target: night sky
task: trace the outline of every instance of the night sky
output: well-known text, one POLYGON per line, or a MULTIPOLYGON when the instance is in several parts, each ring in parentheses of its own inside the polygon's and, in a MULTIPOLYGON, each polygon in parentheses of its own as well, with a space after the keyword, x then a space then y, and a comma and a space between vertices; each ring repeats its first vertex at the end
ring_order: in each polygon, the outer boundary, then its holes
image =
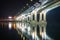
POLYGON ((1 9, 0 16, 2 17, 9 16, 13 15, 12 16, 16 14, 17 13, 19 12, 17 11, 21 11, 20 10, 24 4, 24 1, 23 0, 19 1, 20 0, 16 1, 18 0, 2 0, 1 3, 1 7, 0 11, 1 9), (23 2, 23 3, 22 4, 22 2, 23 2))
POLYGON ((32 3, 39 1, 37 0, 33 0, 31 3, 30 0, 1 0, 0 3, 0 9, 1 7, 0 12, 0 18, 3 17, 13 16, 16 15, 20 10, 21 12, 21 8, 22 10, 24 6, 26 6, 27 2, 29 5, 34 4, 32 3))

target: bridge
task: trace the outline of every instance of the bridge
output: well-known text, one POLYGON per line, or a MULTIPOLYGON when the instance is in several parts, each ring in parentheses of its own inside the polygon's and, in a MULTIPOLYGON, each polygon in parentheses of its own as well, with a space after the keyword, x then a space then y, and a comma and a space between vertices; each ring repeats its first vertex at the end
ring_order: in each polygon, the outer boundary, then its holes
POLYGON ((22 22, 20 20, 10 19, 3 19, 1 20, 0 18, 0 22, 22 22))
MULTIPOLYGON (((0 20, 0 22, 3 22, 4 21, 4 22, 7 22, 8 21, 8 22, 16 22, 16 29, 18 32, 19 35, 21 35, 22 38, 23 38, 23 40, 25 40, 25 38, 27 38, 27 40, 54 40, 51 38, 46 34, 46 25, 47 25, 47 21, 46 21, 46 13, 49 11, 60 6, 60 0, 55 0, 50 2, 50 3, 48 2, 46 4, 42 4, 38 6, 36 5, 37 7, 34 8, 34 7, 31 7, 24 11, 24 12, 23 12, 19 15, 19 12, 18 15, 16 15, 17 17, 15 19, 11 19, 11 20, 9 19, 0 20), (33 9, 32 8, 33 8, 33 9)), ((44 3, 43 1, 42 3, 44 3)), ((39 3, 38 3, 39 4, 39 3)), ((35 4, 34 4, 35 5, 35 4)))

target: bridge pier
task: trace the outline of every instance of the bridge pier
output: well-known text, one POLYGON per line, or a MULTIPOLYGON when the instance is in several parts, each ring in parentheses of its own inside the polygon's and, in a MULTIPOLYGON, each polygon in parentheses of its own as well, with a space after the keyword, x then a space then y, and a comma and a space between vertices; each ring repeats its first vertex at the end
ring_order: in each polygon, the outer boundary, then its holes
POLYGON ((44 11, 43 10, 40 14, 40 35, 42 36, 42 40, 45 39, 46 39, 46 24, 47 26, 46 17, 46 12, 44 11))

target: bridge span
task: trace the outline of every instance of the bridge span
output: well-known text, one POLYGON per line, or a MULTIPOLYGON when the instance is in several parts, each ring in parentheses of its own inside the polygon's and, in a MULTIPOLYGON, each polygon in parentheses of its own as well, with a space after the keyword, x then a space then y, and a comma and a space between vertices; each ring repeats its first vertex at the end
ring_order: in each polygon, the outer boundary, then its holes
MULTIPOLYGON (((47 12, 56 8, 60 6, 60 1, 58 0, 54 0, 56 1, 53 1, 44 5, 40 5, 39 7, 32 10, 31 9, 33 8, 30 8, 23 12, 15 18, 17 19, 15 20, 20 20, 21 22, 16 24, 17 28, 16 26, 16 29, 20 35, 20 30, 22 33, 21 37, 22 36, 25 35, 29 40, 33 39, 34 40, 53 40, 53 39, 49 37, 46 33, 46 29, 47 23, 46 17, 47 13, 46 15, 47 12), (29 10, 30 10, 30 11, 29 12, 29 10), (31 39, 31 37, 32 37, 32 38, 31 39)), ((24 40, 24 37, 23 38, 24 40)))
MULTIPOLYGON (((49 3, 49 2, 45 4, 40 5, 39 6, 34 8, 34 7, 31 7, 26 10, 19 15, 17 15, 17 17, 15 19, 4 19, 4 20, 0 20, 1 24, 2 22, 9 22, 9 23, 14 23, 15 29, 17 30, 19 35, 21 35, 22 38, 23 38, 23 40, 55 40, 48 36, 46 33, 47 20, 46 20, 46 16, 48 11, 49 12, 51 10, 55 9, 55 8, 60 7, 60 0, 55 0, 49 3), (33 8, 33 9, 32 8, 33 8)), ((36 6, 37 6, 37 5, 36 6)), ((19 13, 18 14, 19 14, 19 13)), ((11 24, 10 25, 11 25, 11 24)))

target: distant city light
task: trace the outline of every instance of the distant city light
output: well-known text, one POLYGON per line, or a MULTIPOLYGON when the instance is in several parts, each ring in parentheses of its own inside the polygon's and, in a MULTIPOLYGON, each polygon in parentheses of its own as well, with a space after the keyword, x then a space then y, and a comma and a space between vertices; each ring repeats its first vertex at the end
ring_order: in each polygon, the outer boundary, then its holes
POLYGON ((7 18, 11 19, 13 17, 10 16, 7 18))

